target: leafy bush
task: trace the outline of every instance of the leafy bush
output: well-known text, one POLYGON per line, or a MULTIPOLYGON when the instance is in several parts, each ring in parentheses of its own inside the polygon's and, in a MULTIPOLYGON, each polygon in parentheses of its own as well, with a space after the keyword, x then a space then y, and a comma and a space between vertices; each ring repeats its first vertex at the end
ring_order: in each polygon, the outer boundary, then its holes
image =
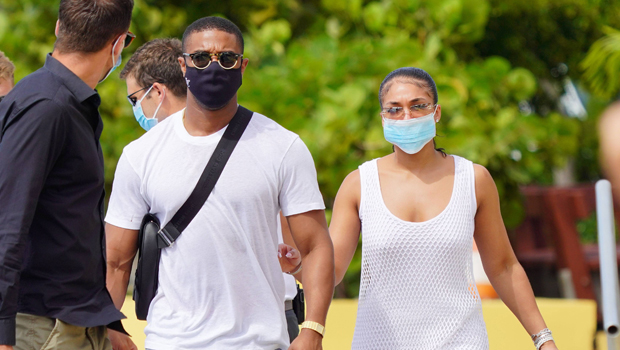
MULTIPOLYGON (((181 36, 186 26, 199 17, 219 13, 235 21, 245 32, 247 56, 250 61, 240 93, 240 103, 272 118, 300 135, 312 152, 317 166, 319 182, 328 208, 332 206, 335 195, 344 177, 363 162, 391 152, 391 145, 383 139, 377 95, 380 82, 390 71, 403 66, 416 66, 427 70, 437 82, 443 117, 438 127, 437 146, 486 166, 494 176, 502 199, 502 212, 507 226, 514 227, 524 215, 517 186, 530 183, 551 184, 553 170, 576 157, 582 179, 597 178, 595 118, 585 122, 560 116, 553 103, 539 104, 548 86, 555 88, 561 83, 548 72, 559 63, 566 62, 571 68, 581 61, 592 41, 600 36, 603 26, 617 19, 618 10, 610 0, 539 0, 526 2, 515 0, 234 0, 222 2, 155 0, 137 0, 131 29, 139 38, 124 54, 125 61, 140 44, 157 37, 181 36)), ((0 48, 16 63, 18 79, 40 67, 53 45, 58 0, 0 0, 0 48)), ((125 99, 126 88, 114 73, 106 82, 98 86, 103 102, 100 110, 106 126, 101 140, 105 158, 108 188, 112 181, 116 163, 125 145, 142 134, 125 99)), ((357 296, 360 256, 358 252, 338 293, 342 296, 357 296)), ((595 110, 603 105, 595 101, 595 110)))

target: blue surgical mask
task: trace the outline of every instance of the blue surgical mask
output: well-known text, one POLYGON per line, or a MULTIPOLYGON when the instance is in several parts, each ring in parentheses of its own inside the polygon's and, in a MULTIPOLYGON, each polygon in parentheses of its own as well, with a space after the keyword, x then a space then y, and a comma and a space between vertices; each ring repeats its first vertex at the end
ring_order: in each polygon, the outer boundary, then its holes
MULTIPOLYGON (((158 123, 158 120, 155 118, 163 102, 163 98, 158 106, 152 118, 147 118, 144 113, 141 104, 142 100, 147 96, 153 87, 152 85, 146 92, 141 99, 137 101, 135 106, 133 108, 134 115, 140 126, 147 131, 148 131, 158 123)), ((164 91, 164 99, 165 97, 165 89, 164 91)))
POLYGON ((112 54, 113 66, 108 72, 103 79, 100 80, 99 83, 103 82, 113 71, 121 65, 122 61, 122 54, 119 54, 118 60, 115 59, 114 54, 115 48, 120 38, 120 36, 116 41, 113 47, 112 54))
POLYGON ((436 130, 434 117, 437 107, 434 112, 423 117, 407 119, 408 120, 395 120, 383 118, 384 135, 385 139, 405 152, 405 153, 412 154, 418 153, 422 148, 436 136, 436 130))

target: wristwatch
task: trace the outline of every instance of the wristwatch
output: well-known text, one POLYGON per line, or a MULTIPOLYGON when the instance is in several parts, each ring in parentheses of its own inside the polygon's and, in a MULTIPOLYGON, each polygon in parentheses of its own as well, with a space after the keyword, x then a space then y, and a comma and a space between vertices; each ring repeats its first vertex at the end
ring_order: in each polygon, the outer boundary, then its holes
POLYGON ((325 333, 325 327, 322 325, 316 322, 310 321, 304 321, 301 325, 302 330, 304 328, 310 329, 318 333, 323 337, 325 333))

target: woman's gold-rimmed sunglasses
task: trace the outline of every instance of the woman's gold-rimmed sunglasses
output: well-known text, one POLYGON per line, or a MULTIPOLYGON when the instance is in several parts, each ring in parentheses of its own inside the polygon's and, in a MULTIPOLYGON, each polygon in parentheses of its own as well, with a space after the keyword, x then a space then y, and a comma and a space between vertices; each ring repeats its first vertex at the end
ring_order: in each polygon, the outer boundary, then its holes
POLYGON ((239 60, 244 55, 231 52, 214 53, 202 52, 197 52, 192 54, 184 53, 183 54, 184 57, 189 57, 194 65, 198 69, 206 69, 210 65, 212 61, 212 57, 215 56, 220 66, 224 69, 230 69, 234 68, 239 60))

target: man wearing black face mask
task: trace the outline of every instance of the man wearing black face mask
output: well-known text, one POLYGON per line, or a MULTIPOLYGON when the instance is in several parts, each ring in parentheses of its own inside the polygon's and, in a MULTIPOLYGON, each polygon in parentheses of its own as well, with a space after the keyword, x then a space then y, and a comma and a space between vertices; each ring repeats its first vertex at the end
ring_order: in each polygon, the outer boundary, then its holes
POLYGON ((122 49, 130 44, 133 34, 128 32, 133 6, 133 0, 60 0, 56 29, 57 40, 43 67, 22 80, 0 103, 0 350, 42 349, 111 350, 105 325, 118 324, 123 315, 115 308, 105 285, 106 268, 103 216, 104 182, 103 157, 99 139, 103 126, 98 110, 101 101, 95 87, 120 65, 122 49))
MULTIPOLYGON (((159 266, 159 287, 148 311, 146 348, 157 350, 180 348, 189 350, 210 349, 277 349, 320 350, 326 317, 334 286, 333 247, 327 231, 323 201, 317 185, 316 172, 310 153, 299 137, 259 113, 254 113, 207 201, 173 245, 162 250, 159 266), (284 315, 284 282, 276 254, 278 243, 277 218, 280 209, 286 217, 304 263, 303 280, 307 298, 307 317, 299 336, 290 347, 284 315)), ((188 86, 187 108, 169 117, 139 139, 125 148, 118 165, 107 215, 108 260, 127 262, 118 268, 126 271, 107 281, 113 298, 120 301, 126 293, 129 268, 136 252, 138 231, 142 217, 149 212, 157 216, 164 226, 188 198, 221 137, 238 108, 237 95, 248 60, 243 58, 243 38, 238 28, 230 21, 216 17, 205 17, 189 26, 183 36, 184 57, 179 60, 188 86)))

